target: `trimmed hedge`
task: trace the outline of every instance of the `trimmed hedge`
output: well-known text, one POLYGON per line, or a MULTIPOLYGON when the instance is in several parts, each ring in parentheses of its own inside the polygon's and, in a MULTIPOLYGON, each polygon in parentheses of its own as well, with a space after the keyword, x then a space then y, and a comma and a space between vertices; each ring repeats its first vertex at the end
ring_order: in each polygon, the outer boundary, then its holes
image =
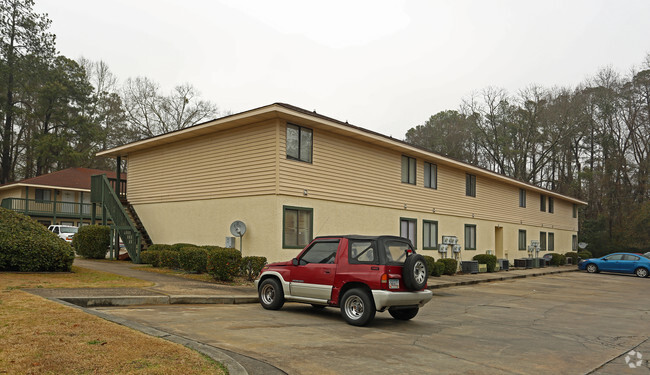
POLYGON ((472 259, 476 261, 480 264, 486 264, 487 266, 487 272, 495 272, 495 270, 497 262, 497 257, 493 255, 485 254, 476 254, 472 259))
POLYGON ((430 275, 432 275, 434 271, 435 265, 435 260, 433 257, 425 255, 423 255, 424 261, 425 259, 427 269, 430 271, 430 275))
POLYGON ((146 251, 153 251, 168 250, 172 250, 172 245, 164 244, 154 244, 150 246, 149 246, 146 251))
POLYGON ((110 229, 108 226, 96 225, 87 225, 79 228, 77 233, 74 235, 72 243, 76 253, 86 258, 97 259, 105 259, 110 243, 110 229))
POLYGON ((178 259, 180 268, 188 272, 199 273, 203 273, 207 272, 207 250, 203 248, 197 247, 183 247, 178 254, 178 259))
POLYGON ((258 256, 247 256, 242 258, 241 263, 241 274, 247 278, 250 281, 254 280, 260 273, 262 269, 267 263, 267 258, 258 256))
POLYGON ((432 268, 432 276, 439 277, 443 275, 445 271, 446 267, 445 263, 440 260, 435 262, 432 268))
POLYGON ((154 267, 160 267, 160 251, 153 250, 153 251, 148 249, 148 250, 141 252, 140 257, 141 263, 146 264, 150 264, 154 267))
POLYGON ((241 253, 235 249, 218 248, 218 249, 209 250, 207 260, 207 272, 217 280, 226 281, 230 281, 240 273, 241 253))
POLYGON ((455 259, 447 258, 443 258, 445 259, 440 259, 439 262, 442 262, 445 266, 445 268, 443 274, 448 275, 453 275, 456 273, 458 264, 456 260, 455 259))
POLYGON ((27 216, 7 209, 0 208, 0 271, 43 272, 70 272, 74 257, 74 251, 72 247, 41 224, 27 216))
POLYGON ((583 259, 588 259, 593 258, 593 256, 591 252, 586 250, 584 250, 577 253, 580 258, 583 259))
POLYGON ((179 268, 179 251, 169 250, 162 250, 158 251, 159 256, 159 266, 173 269, 175 268, 179 268))
POLYGON ((573 265, 577 265, 579 261, 579 256, 577 252, 568 252, 564 254, 566 258, 572 258, 572 263, 573 265))
POLYGON ((171 245, 169 250, 180 252, 181 249, 187 247, 198 247, 198 246, 194 244, 184 243, 178 243, 171 245))
POLYGON ((566 265, 566 259, 565 255, 560 254, 556 253, 551 253, 552 258, 551 259, 550 264, 554 266, 566 265))

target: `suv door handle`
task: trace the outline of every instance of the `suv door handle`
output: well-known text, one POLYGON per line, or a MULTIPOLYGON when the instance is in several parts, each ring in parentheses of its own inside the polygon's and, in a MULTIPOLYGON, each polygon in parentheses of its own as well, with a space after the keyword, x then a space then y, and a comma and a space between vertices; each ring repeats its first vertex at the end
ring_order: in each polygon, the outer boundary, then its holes
POLYGON ((378 270, 381 268, 377 267, 373 266, 372 268, 371 266, 371 270, 378 270))
POLYGON ((324 272, 324 273, 329 274, 330 274, 330 270, 329 269, 325 269, 324 272))

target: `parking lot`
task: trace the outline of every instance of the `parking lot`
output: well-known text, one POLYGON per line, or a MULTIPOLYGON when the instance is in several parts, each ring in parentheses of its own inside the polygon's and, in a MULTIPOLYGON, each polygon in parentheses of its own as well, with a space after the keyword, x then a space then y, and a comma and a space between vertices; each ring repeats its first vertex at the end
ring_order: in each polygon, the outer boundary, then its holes
POLYGON ((369 327, 360 328, 347 325, 334 307, 319 311, 302 304, 286 304, 281 311, 265 311, 258 304, 236 305, 174 305, 97 309, 109 314, 264 361, 290 374, 363 373, 396 374, 450 373, 479 374, 490 373, 537 374, 619 373, 650 374, 650 300, 648 296, 650 280, 626 275, 570 273, 435 290, 433 299, 413 321, 403 322, 392 319, 388 313, 380 313, 369 327), (644 355, 640 367, 630 368, 624 357, 633 349, 644 355))

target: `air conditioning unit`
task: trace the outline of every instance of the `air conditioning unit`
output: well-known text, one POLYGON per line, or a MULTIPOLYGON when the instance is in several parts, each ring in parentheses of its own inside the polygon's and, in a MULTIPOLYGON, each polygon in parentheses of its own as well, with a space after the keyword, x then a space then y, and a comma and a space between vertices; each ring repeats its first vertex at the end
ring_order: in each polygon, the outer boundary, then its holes
POLYGON ((454 245, 453 246, 453 250, 451 250, 455 253, 460 253, 461 251, 461 245, 456 244, 454 245))
POLYGON ((498 259, 498 263, 502 271, 503 270, 508 271, 509 269, 509 261, 506 259, 498 259))
POLYGON ((494 251, 492 250, 486 250, 486 254, 489 255, 494 255, 494 251))
POLYGON ((455 236, 442 236, 442 244, 449 245, 454 245, 458 243, 458 238, 455 236))

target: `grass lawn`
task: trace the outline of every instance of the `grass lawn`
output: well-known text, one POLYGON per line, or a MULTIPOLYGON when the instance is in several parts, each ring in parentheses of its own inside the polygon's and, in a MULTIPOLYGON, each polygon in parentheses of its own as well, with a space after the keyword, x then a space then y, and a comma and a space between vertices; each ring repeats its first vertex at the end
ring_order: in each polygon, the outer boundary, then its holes
POLYGON ((19 288, 33 288, 134 287, 151 286, 150 282, 77 267, 73 267, 73 273, 0 273, 0 374, 218 374, 226 373, 222 365, 197 352, 174 343, 147 335, 80 311, 19 290, 19 288))

